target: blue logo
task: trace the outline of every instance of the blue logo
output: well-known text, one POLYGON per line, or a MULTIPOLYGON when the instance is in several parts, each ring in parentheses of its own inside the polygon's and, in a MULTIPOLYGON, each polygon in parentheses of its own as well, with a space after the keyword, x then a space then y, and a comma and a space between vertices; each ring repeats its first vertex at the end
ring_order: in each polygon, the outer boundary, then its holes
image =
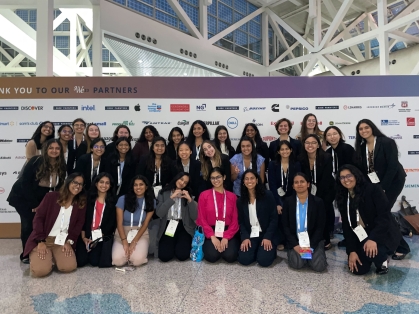
POLYGON ((206 111, 206 104, 201 104, 203 105, 197 105, 196 108, 197 111, 206 111))
POLYGON ((81 108, 82 111, 93 111, 97 110, 95 109, 95 105, 90 105, 92 106, 86 105, 82 105, 81 108))
POLYGON ((383 126, 396 125, 400 125, 400 122, 397 120, 381 120, 381 125, 383 126))
POLYGON ((148 105, 148 111, 151 112, 161 112, 162 106, 160 105, 158 105, 154 103, 152 105, 148 105))
POLYGON ((238 127, 238 122, 237 118, 233 117, 230 117, 227 121, 227 125, 230 129, 234 129, 238 127))

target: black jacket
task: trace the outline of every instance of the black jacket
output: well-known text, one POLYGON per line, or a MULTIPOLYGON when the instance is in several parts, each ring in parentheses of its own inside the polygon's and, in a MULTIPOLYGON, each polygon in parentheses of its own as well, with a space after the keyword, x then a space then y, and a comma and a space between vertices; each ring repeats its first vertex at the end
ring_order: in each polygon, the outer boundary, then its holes
MULTIPOLYGON (((129 162, 125 162, 122 172, 122 184, 119 192, 116 196, 121 196, 126 194, 130 188, 130 184, 132 179, 135 175, 137 165, 134 159, 129 162)), ((118 189, 118 166, 119 164, 115 155, 111 154, 104 162, 104 166, 103 170, 111 175, 113 179, 116 188, 115 193, 118 189)))
MULTIPOLYGON (((92 162, 91 158, 92 154, 84 154, 77 160, 76 167, 73 172, 79 172, 83 174, 84 178, 84 188, 87 192, 89 190, 92 182, 91 178, 92 162)), ((105 162, 102 157, 101 160, 98 173, 103 172, 105 168, 105 162)))
POLYGON ((340 167, 346 164, 356 165, 355 164, 355 152, 354 148, 350 145, 343 142, 340 142, 334 150, 331 146, 325 151, 328 153, 332 156, 332 151, 334 151, 335 167, 336 173, 339 168, 340 167))
MULTIPOLYGON (((323 240, 323 233, 326 222, 325 208, 324 207, 323 200, 318 197, 309 194, 308 198, 307 219, 307 229, 309 236, 311 248, 315 249, 321 240, 323 240)), ((296 196, 292 196, 285 199, 284 206, 282 212, 282 216, 283 230, 287 240, 287 248, 292 249, 299 244, 297 232, 296 205, 297 206, 296 196)))
POLYGON ((76 159, 77 149, 76 147, 76 151, 73 146, 73 140, 69 140, 71 141, 68 141, 68 147, 67 145, 68 155, 66 167, 67 169, 67 175, 69 175, 73 172, 75 165, 76 159))
MULTIPOLYGON (((116 210, 114 201, 109 203, 106 203, 100 228, 104 236, 111 236, 114 234, 116 227, 116 210)), ((90 239, 91 236, 91 228, 93 220, 94 208, 94 204, 87 203, 86 210, 86 214, 85 223, 82 230, 85 231, 85 236, 90 239)))
POLYGON ((174 146, 173 142, 169 142, 169 143, 166 147, 166 154, 172 161, 176 161, 178 159, 177 152, 174 146))
MULTIPOLYGON (((270 142, 269 149, 269 155, 271 160, 275 160, 278 152, 278 148, 280 140, 278 139, 272 142, 270 142)), ((292 147, 295 158, 298 158, 300 155, 302 144, 301 146, 301 141, 294 139, 290 137, 290 143, 292 147)))
POLYGON ((277 190, 283 186, 283 179, 281 176, 281 164, 277 164, 276 160, 272 160, 269 164, 268 173, 268 178, 269 188, 273 195, 275 199, 277 205, 283 206, 283 200, 288 197, 296 194, 293 188, 293 179, 296 173, 301 171, 301 166, 299 162, 291 162, 289 165, 288 176, 286 181, 287 183, 286 194, 282 197, 280 197, 277 190))
MULTIPOLYGON (((151 185, 153 185, 154 179, 155 171, 150 170, 147 166, 147 163, 148 155, 141 157, 140 160, 139 164, 138 164, 136 173, 145 176, 148 180, 151 185)), ((173 167, 171 167, 170 159, 166 156, 165 157, 165 162, 167 162, 167 164, 165 170, 163 164, 161 168, 161 173, 160 184, 163 188, 165 186, 173 179, 175 171, 174 171, 173 167)))
MULTIPOLYGON (((199 160, 196 160, 190 159, 189 172, 189 185, 192 190, 193 195, 195 200, 197 201, 200 193, 200 187, 204 184, 203 181, 201 174, 200 176, 201 168, 201 164, 199 160)), ((177 174, 181 172, 184 172, 183 166, 180 159, 177 160, 172 162, 172 167, 171 167, 174 171, 173 177, 177 174)))

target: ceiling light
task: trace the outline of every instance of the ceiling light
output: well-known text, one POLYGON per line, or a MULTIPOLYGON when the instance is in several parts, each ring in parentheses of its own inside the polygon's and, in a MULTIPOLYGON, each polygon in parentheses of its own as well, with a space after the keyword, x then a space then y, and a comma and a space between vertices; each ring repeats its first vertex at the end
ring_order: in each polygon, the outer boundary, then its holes
POLYGON ((182 75, 186 76, 189 74, 185 73, 182 75))

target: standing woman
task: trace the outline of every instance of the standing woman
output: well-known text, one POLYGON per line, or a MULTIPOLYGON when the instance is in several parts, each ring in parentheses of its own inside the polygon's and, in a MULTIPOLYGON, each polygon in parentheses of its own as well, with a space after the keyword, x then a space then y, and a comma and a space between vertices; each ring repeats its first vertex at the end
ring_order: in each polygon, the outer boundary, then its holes
POLYGON ((342 132, 339 127, 333 126, 329 126, 324 133, 326 141, 326 145, 330 147, 325 151, 332 156, 333 175, 334 177, 340 167, 341 166, 347 164, 354 164, 355 152, 354 148, 350 145, 345 143, 344 136, 342 132))
POLYGON ((116 226, 116 216, 115 207, 116 203, 115 196, 115 188, 113 180, 109 174, 103 172, 97 175, 88 193, 87 198, 85 223, 81 232, 81 240, 77 241, 76 254, 77 266, 82 267, 88 264, 95 266, 111 266, 112 256, 111 250, 103 250, 104 243, 108 241, 112 241, 116 226), (93 247, 88 247, 93 242, 93 247), (95 240, 102 238, 99 242, 95 240))
POLYGON ((279 244, 278 249, 283 251, 286 241, 282 225, 282 209, 285 198, 295 195, 295 191, 292 187, 293 183, 293 177, 299 172, 301 172, 301 167, 299 162, 295 160, 295 158, 292 146, 288 140, 282 140, 277 147, 277 152, 275 158, 270 161, 268 173, 269 173, 269 188, 275 199, 278 216, 279 244))
MULTIPOLYGON (((81 149, 80 147, 81 143, 86 140, 85 139, 84 133, 86 126, 86 122, 81 118, 77 118, 72 122, 72 126, 74 131, 73 138, 69 143, 73 148, 74 151, 76 151, 76 158, 77 158, 86 153, 86 151, 81 149)), ((75 167, 75 163, 74 166, 72 167, 75 167)))
POLYGON ((85 132, 85 139, 79 146, 81 151, 83 151, 83 154, 89 154, 91 151, 92 147, 92 142, 94 139, 101 138, 101 133, 99 127, 95 124, 89 124, 86 129, 85 132))
POLYGON ((199 155, 201 148, 201 146, 204 140, 209 140, 210 138, 209 132, 207 127, 204 122, 200 120, 196 120, 192 124, 187 137, 186 141, 189 145, 192 151, 192 154, 191 159, 197 160, 199 159, 199 155))
POLYGON ((111 143, 107 144, 104 156, 106 158, 109 156, 114 152, 115 152, 116 142, 118 139, 123 137, 128 139, 131 147, 132 135, 131 137, 131 132, 128 126, 122 125, 118 125, 114 131, 113 136, 111 140, 111 143))
POLYGON ((232 147, 231 142, 228 131, 226 127, 222 125, 221 125, 216 128, 215 133, 214 140, 215 146, 223 155, 227 155, 230 160, 235 154, 235 149, 232 147))
POLYGON ((152 144, 153 139, 160 136, 159 133, 155 127, 151 125, 146 125, 143 129, 133 149, 133 153, 135 160, 139 160, 144 156, 148 155, 150 151, 150 147, 152 144))
MULTIPOLYGON (((59 140, 55 139, 51 139, 46 142, 41 155, 32 157, 26 165, 21 176, 14 184, 9 195, 7 200, 11 206, 15 208, 21 219, 21 236, 22 246, 24 250, 27 241, 32 231, 32 222, 34 218, 36 209, 39 205, 46 194, 59 188, 62 184, 66 176, 66 166, 63 153, 62 146, 59 140)), ((29 262, 27 256, 22 253, 20 256, 21 261, 25 263, 29 262)))
POLYGON ((241 195, 237 202, 238 213, 241 239, 241 244, 238 259, 239 263, 243 265, 249 265, 256 261, 261 267, 267 267, 271 265, 276 258, 277 232, 277 215, 275 199, 270 191, 267 191, 259 176, 254 170, 249 169, 245 171, 242 180, 241 195))
POLYGON ((43 277, 51 273, 54 265, 56 265, 59 271, 67 273, 75 270, 77 266, 74 250, 79 236, 85 220, 85 196, 83 192, 83 176, 79 173, 73 173, 67 177, 59 192, 47 193, 37 209, 33 224, 33 230, 25 246, 24 255, 30 255, 30 269, 33 277, 43 277))
POLYGON ((33 156, 37 156, 41 155, 41 152, 43 143, 53 138, 54 138, 55 128, 52 122, 48 121, 44 121, 39 125, 34 133, 31 138, 26 145, 26 161, 28 162, 33 156))
MULTIPOLYGON (((263 157, 264 159, 265 165, 265 169, 267 169, 269 165, 269 150, 267 145, 264 141, 263 143, 258 127, 253 123, 247 123, 244 128, 241 136, 243 137, 246 136, 253 140, 254 144, 255 145, 257 154, 263 157)), ((241 152, 241 147, 240 142, 236 150, 236 154, 242 153, 241 152)))
POLYGON ((132 179, 128 193, 120 197, 116 205, 117 228, 115 234, 115 239, 112 250, 112 264, 116 266, 122 266, 128 263, 134 266, 139 266, 147 262, 148 249, 149 245, 149 240, 148 225, 154 213, 154 196, 153 189, 148 180, 144 176, 138 175, 132 179))
POLYGON ((67 173, 68 175, 72 173, 73 171, 76 158, 76 152, 70 142, 72 138, 73 132, 73 130, 70 125, 61 125, 57 132, 60 141, 63 148, 63 152, 65 161, 66 163, 67 173))
POLYGON ((288 263, 291 268, 300 269, 307 265, 316 272, 321 272, 325 270, 327 266, 325 251, 324 247, 323 232, 326 222, 325 211, 322 200, 309 192, 310 182, 307 176, 303 173, 297 173, 293 179, 293 187, 296 192, 296 197, 292 196, 287 198, 284 203, 282 218, 284 231, 287 240, 288 258, 288 263), (311 259, 306 259, 301 256, 303 250, 308 251, 311 249, 311 259))
POLYGON ((130 183, 135 174, 136 169, 137 165, 133 157, 131 147, 131 141, 126 137, 121 137, 116 140, 114 152, 109 155, 104 161, 104 171, 108 173, 112 176, 113 180, 116 184, 116 194, 118 197, 127 193, 130 187, 130 183))
POLYGON ((292 129, 292 124, 290 120, 285 118, 282 118, 276 122, 274 126, 276 131, 279 135, 279 138, 277 140, 270 142, 269 148, 269 152, 270 160, 275 160, 278 152, 281 141, 288 141, 291 145, 293 152, 294 156, 299 156, 301 151, 301 141, 291 138, 289 135, 292 129))
POLYGON ((330 238, 334 230, 335 212, 334 214, 333 202, 335 195, 335 185, 333 175, 332 157, 321 148, 321 143, 319 137, 313 134, 309 134, 303 141, 304 147, 301 154, 301 165, 302 171, 310 180, 311 190, 311 194, 315 195, 323 200, 325 211, 326 209, 326 223, 324 231, 325 249, 327 250, 331 248, 330 238))
POLYGON ((104 140, 101 138, 96 138, 91 143, 92 147, 91 149, 91 153, 82 155, 77 161, 75 171, 83 174, 84 178, 85 189, 89 190, 92 182, 93 182, 95 177, 101 172, 103 172, 105 167, 105 163, 102 159, 102 156, 104 153, 106 145, 104 140))
POLYGON ((238 216, 236 204, 237 197, 231 192, 224 189, 224 185, 225 176, 221 168, 213 168, 210 173, 210 179, 214 188, 202 192, 198 201, 198 213, 197 224, 203 227, 205 238, 203 246, 204 259, 212 263, 218 261, 221 257, 229 263, 236 262, 240 243, 238 216))
POLYGON ((248 169, 255 169, 261 178, 263 184, 265 181, 265 167, 264 158, 257 153, 252 139, 244 135, 240 140, 237 151, 238 153, 230 159, 231 167, 231 179, 233 182, 233 192, 238 196, 240 196, 241 188, 241 180, 244 172, 248 169))
POLYGON ((178 147, 180 142, 184 141, 184 135, 182 129, 179 127, 173 127, 169 134, 168 140, 169 142, 167 146, 167 153, 168 157, 172 160, 177 160, 177 153, 178 147))
POLYGON ((160 217, 160 222, 158 236, 158 258, 163 262, 167 262, 171 260, 175 257, 181 261, 185 261, 190 257, 191 245, 194 232, 196 226, 195 221, 197 217, 197 203, 192 199, 191 192, 189 185, 189 174, 185 172, 179 172, 173 179, 159 194, 156 210, 156 214, 160 217))
POLYGON ((314 114, 310 113, 306 115, 305 115, 302 122, 301 127, 300 133, 297 134, 296 139, 302 141, 304 147, 304 140, 308 135, 313 134, 314 134, 319 137, 321 144, 322 150, 326 150, 327 147, 324 138, 324 133, 320 129, 319 130, 317 117, 314 114))

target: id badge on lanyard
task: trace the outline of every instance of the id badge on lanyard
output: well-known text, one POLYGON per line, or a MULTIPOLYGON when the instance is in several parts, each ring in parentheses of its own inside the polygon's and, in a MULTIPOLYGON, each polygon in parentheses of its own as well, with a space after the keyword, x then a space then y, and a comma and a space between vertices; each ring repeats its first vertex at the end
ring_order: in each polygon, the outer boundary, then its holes
POLYGON ((296 211, 297 229, 297 233, 300 247, 305 247, 309 248, 310 246, 310 241, 309 236, 307 230, 307 223, 308 203, 308 198, 303 206, 307 206, 305 215, 304 230, 303 232, 299 232, 300 228, 301 228, 300 221, 300 202, 298 196, 297 199, 296 211))
MULTIPOLYGON (((99 239, 100 239, 99 242, 100 242, 104 241, 101 239, 102 237, 102 232, 100 228, 104 213, 106 205, 106 202, 103 207, 99 224, 99 228, 94 230, 93 229, 91 233, 92 241, 99 239)), ((95 226, 96 218, 96 202, 95 204, 93 216, 93 226, 95 226)))
POLYGON ((311 194, 315 196, 317 192, 316 179, 317 179, 316 176, 316 161, 314 161, 313 170, 314 175, 313 182, 311 186, 311 194))
POLYGON ((58 186, 59 181, 59 177, 57 173, 56 180, 56 186, 55 186, 53 190, 52 188, 52 175, 50 175, 50 183, 49 188, 50 188, 49 192, 51 192, 55 191, 55 187, 58 186))
MULTIPOLYGON (((174 237, 179 221, 179 220, 174 219, 175 215, 174 211, 175 213, 174 205, 172 205, 171 210, 172 219, 170 221, 166 229, 165 234, 166 235, 172 237, 174 237)), ((177 216, 179 219, 180 215, 179 215, 181 208, 181 200, 179 197, 178 202, 177 216)))
MULTIPOLYGON (((281 165, 281 179, 282 185, 281 187, 277 189, 278 195, 281 197, 285 196, 288 184, 288 175, 286 176, 287 180, 284 185, 284 174, 282 164, 281 165), (283 186, 285 186, 285 190, 284 192, 283 186)), ((288 166, 287 175, 289 172, 289 164, 288 166)))
MULTIPOLYGON (((93 180, 94 170, 94 165, 93 154, 91 157, 92 166, 91 164, 91 180, 93 180)), ((96 175, 98 175, 100 167, 100 165, 101 161, 99 161, 96 172, 96 175)))
POLYGON ((338 168, 338 163, 337 154, 336 157, 336 165, 335 162, 335 153, 333 147, 332 150, 332 161, 333 167, 332 174, 334 179, 336 179, 336 172, 338 168))
POLYGON ((117 169, 118 179, 118 184, 117 195, 119 194, 122 184, 122 175, 121 166, 119 162, 117 169))
POLYGON ((348 191, 347 210, 347 212, 349 225, 354 232, 357 236, 360 242, 361 242, 367 238, 368 236, 368 235, 365 230, 362 226, 358 224, 360 219, 359 217, 359 213, 358 209, 356 212, 357 218, 357 227, 353 228, 351 222, 349 207, 350 207, 350 196, 348 191))
POLYGON ((218 207, 215 194, 215 190, 213 188, 213 195, 215 210, 216 217, 215 232, 215 236, 218 237, 223 237, 223 234, 225 229, 225 225, 226 207, 226 194, 224 190, 224 194, 223 211, 223 220, 218 220, 218 207))
MULTIPOLYGON (((373 172, 369 172, 369 156, 368 149, 368 145, 366 142, 366 156, 367 168, 368 176, 371 182, 375 184, 380 182, 380 178, 379 180, 377 173, 375 171, 373 172)), ((374 139, 374 144, 372 160, 374 160, 375 152, 376 140, 376 136, 374 139)))
POLYGON ((132 229, 133 227, 133 218, 134 214, 132 212, 131 215, 131 220, 130 227, 131 225, 131 230, 129 232, 127 236, 127 242, 130 244, 133 240, 137 234, 138 232, 138 230, 141 227, 142 223, 142 218, 144 213, 145 203, 145 198, 144 198, 139 221, 138 229, 134 229, 132 229))
POLYGON ((70 217, 68 223, 66 230, 65 228, 64 230, 64 222, 65 210, 64 210, 61 218, 60 231, 60 232, 56 237, 54 242, 55 244, 63 246, 65 244, 68 234, 69 233, 65 231, 68 230, 68 229, 70 221, 70 217))
POLYGON ((259 237, 259 227, 258 225, 256 226, 251 226, 251 231, 250 238, 254 238, 259 237))
POLYGON ((161 181, 161 166, 158 170, 156 169, 154 177, 153 188, 155 196, 156 199, 158 196, 158 194, 162 188, 161 181), (161 185, 156 185, 157 183, 157 173, 158 173, 160 184, 161 185))

